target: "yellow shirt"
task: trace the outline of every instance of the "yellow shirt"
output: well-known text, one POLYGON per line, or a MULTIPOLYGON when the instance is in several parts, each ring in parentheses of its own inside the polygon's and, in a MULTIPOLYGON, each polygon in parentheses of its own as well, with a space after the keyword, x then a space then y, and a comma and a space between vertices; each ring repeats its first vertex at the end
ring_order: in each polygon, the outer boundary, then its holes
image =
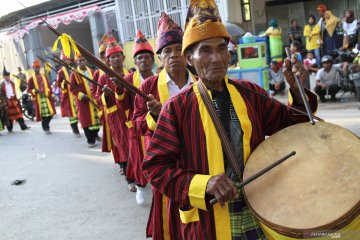
POLYGON ((310 25, 306 25, 304 29, 304 35, 306 38, 306 48, 307 50, 311 50, 319 48, 320 46, 318 42, 318 39, 320 39, 320 28, 318 24, 315 24, 312 30, 311 31, 310 25))
POLYGON ((281 36, 282 32, 282 29, 280 27, 278 28, 269 27, 265 32, 266 33, 264 33, 259 36, 271 36, 269 37, 277 36, 281 36))

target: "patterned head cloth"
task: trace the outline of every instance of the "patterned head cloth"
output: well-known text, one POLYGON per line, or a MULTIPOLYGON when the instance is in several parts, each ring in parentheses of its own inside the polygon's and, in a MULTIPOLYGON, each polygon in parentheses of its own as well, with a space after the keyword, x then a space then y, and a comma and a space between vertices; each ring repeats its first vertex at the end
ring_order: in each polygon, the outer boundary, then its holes
POLYGON ((136 56, 139 52, 146 51, 151 52, 149 53, 154 53, 152 48, 151 46, 145 37, 139 29, 136 35, 133 52, 133 57, 137 57, 136 56))
POLYGON ((221 20, 217 6, 214 0, 191 0, 190 3, 186 20, 182 50, 183 54, 185 52, 186 48, 195 43, 208 39, 218 37, 222 37, 228 40, 230 39, 230 36, 221 20))
POLYGON ((163 11, 159 19, 157 30, 156 49, 156 53, 159 54, 164 47, 168 45, 178 43, 182 43, 183 39, 183 32, 180 26, 176 23, 164 12, 163 11))
POLYGON ((40 61, 37 59, 35 59, 32 65, 32 67, 41 67, 40 61))
POLYGON ((120 45, 119 45, 114 37, 109 37, 107 40, 107 46, 105 54, 107 58, 108 57, 112 54, 120 52, 123 53, 123 50, 120 45))
POLYGON ((10 72, 7 71, 4 63, 3 72, 3 76, 10 76, 10 72))

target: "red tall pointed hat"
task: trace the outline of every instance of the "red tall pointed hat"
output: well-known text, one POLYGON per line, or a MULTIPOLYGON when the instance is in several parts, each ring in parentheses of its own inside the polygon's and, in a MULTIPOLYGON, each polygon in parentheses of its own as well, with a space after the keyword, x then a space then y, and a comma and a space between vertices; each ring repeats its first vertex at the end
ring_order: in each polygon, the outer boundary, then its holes
POLYGON ((112 54, 120 52, 123 53, 123 50, 120 45, 119 45, 114 37, 109 37, 107 40, 107 46, 105 54, 107 58, 108 57, 112 54))
POLYGON ((183 32, 180 26, 176 23, 164 12, 163 11, 159 19, 157 31, 156 48, 156 53, 159 54, 160 52, 165 46, 176 43, 182 43, 183 37, 183 32))
POLYGON ((35 59, 32 65, 32 67, 41 67, 40 61, 37 59, 35 59))
POLYGON ((152 46, 150 44, 140 30, 138 30, 136 35, 135 40, 133 52, 133 57, 135 57, 139 52, 146 51, 153 53, 154 53, 152 46))

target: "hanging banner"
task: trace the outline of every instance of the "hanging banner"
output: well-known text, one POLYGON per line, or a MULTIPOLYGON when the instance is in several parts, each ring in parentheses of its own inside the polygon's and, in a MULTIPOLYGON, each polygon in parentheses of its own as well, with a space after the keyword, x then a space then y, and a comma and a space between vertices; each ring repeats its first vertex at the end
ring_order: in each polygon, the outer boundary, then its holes
MULTIPOLYGON (((95 4, 90 6, 82 7, 78 9, 69 11, 62 13, 42 18, 52 26, 52 27, 56 29, 60 23, 68 25, 73 21, 82 22, 85 17, 94 12, 101 12, 101 8, 95 4)), ((24 35, 29 33, 30 30, 36 28, 43 22, 39 19, 35 19, 27 25, 22 29, 11 32, 0 33, 0 47, 4 46, 9 42, 13 40, 18 41, 23 38, 24 35)))

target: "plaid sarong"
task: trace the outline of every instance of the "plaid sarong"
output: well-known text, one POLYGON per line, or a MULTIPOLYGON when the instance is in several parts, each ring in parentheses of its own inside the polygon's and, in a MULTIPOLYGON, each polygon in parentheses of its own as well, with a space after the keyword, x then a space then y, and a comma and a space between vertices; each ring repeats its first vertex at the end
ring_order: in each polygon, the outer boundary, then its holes
POLYGON ((98 114, 99 116, 98 111, 95 107, 94 110, 95 120, 95 124, 89 127, 89 130, 99 130, 101 127, 101 125, 102 127, 98 114))
POLYGON ((69 118, 70 124, 78 123, 78 118, 76 117, 71 117, 69 118))
POLYGON ((40 106, 39 106, 41 110, 40 109, 41 117, 49 117, 53 115, 51 113, 49 107, 47 103, 47 97, 45 95, 41 94, 40 95, 40 106))
POLYGON ((0 131, 4 130, 4 128, 2 122, 1 115, 0 117, 0 131))
POLYGON ((23 117, 20 105, 18 101, 14 96, 13 98, 9 99, 8 102, 8 117, 10 121, 14 121, 20 118, 24 118, 23 117))
POLYGON ((253 240, 257 239, 261 240, 265 240, 267 239, 259 225, 257 218, 253 214, 251 210, 247 205, 245 199, 244 194, 242 189, 238 189, 240 194, 239 198, 233 201, 228 202, 230 218, 230 224, 231 228, 232 240, 253 240))
POLYGON ((99 130, 101 127, 101 123, 97 113, 97 110, 95 109, 94 108, 95 112, 95 125, 90 126, 89 129, 90 130, 99 130))

